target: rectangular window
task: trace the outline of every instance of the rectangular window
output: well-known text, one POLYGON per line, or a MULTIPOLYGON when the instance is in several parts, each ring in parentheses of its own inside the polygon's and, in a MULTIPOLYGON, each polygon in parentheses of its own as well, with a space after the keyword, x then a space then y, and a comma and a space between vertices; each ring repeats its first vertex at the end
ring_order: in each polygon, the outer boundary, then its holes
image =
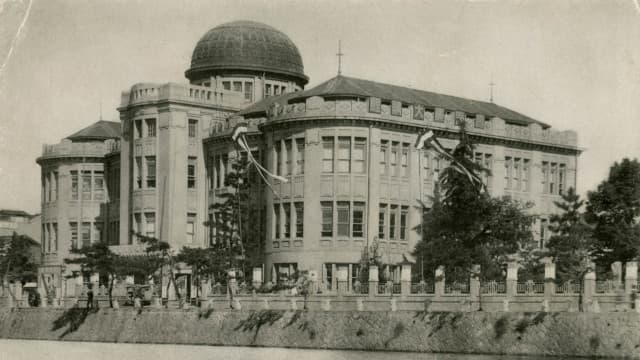
POLYGON ((366 138, 355 138, 353 154, 353 173, 366 173, 366 138))
POLYGON ((187 215, 186 232, 186 243, 191 244, 195 243, 196 237, 195 230, 196 218, 196 214, 192 213, 188 213, 187 215))
POLYGON ((151 138, 157 137, 156 136, 156 119, 146 119, 145 122, 146 122, 147 130, 147 136, 151 138))
POLYGON ((429 179, 431 175, 430 166, 430 155, 428 151, 423 149, 422 154, 422 163, 423 179, 429 179))
POLYGON ((409 149, 409 145, 408 143, 404 143, 402 144, 401 165, 401 176, 406 177, 408 176, 408 165, 409 149))
POLYGON ((490 173, 485 173, 484 172, 483 177, 485 181, 485 185, 487 186, 487 189, 491 190, 492 178, 493 169, 492 154, 485 154, 484 163, 484 167, 490 171, 490 173))
POLYGON ((94 200, 104 200, 105 198, 104 183, 104 172, 102 171, 95 171, 93 180, 94 180, 93 184, 94 184, 93 190, 94 194, 94 200))
POLYGON ((281 141, 279 140, 274 143, 275 151, 276 163, 275 161, 276 167, 276 174, 281 176, 283 171, 282 166, 282 152, 281 141))
POLYGON ((134 224, 135 228, 134 233, 136 237, 140 235, 144 235, 144 230, 142 226, 142 215, 139 213, 135 213, 134 216, 134 224))
POLYGON ((540 233, 539 244, 539 248, 542 249, 545 247, 546 238, 547 220, 548 219, 541 219, 540 224, 540 233))
POLYGON ((505 157, 505 163, 504 161, 505 171, 505 189, 508 190, 512 188, 512 182, 511 184, 512 174, 512 158, 510 157, 505 157))
POLYGON ((292 150, 292 141, 291 139, 287 139, 284 143, 285 143, 285 163, 286 175, 291 175, 292 173, 292 155, 293 157, 292 150))
POLYGON ((229 90, 230 92, 231 88, 231 82, 227 81, 223 81, 222 83, 224 91, 225 90, 229 90))
POLYGON ((71 222, 69 223, 70 235, 71 245, 71 249, 77 249, 78 247, 78 223, 76 222, 71 222))
POLYGON ((337 162, 338 172, 343 173, 349 173, 351 169, 350 170, 351 152, 351 138, 347 137, 338 137, 338 157, 337 162))
POLYGON ((365 207, 363 202, 355 202, 353 206, 352 237, 357 238, 364 238, 364 217, 365 207))
POLYGON ((81 226, 81 233, 82 247, 87 247, 91 245, 91 223, 89 222, 83 222, 81 226))
POLYGON ((302 238, 304 235, 304 203, 300 202, 296 202, 294 205, 295 207, 296 221, 296 225, 295 234, 296 238, 302 238))
POLYGON ((282 203, 284 214, 284 238, 289 239, 291 236, 291 208, 290 203, 284 203, 283 205, 282 203))
POLYGON ((483 129, 484 127, 484 117, 479 115, 475 115, 474 120, 474 127, 478 129, 483 129))
POLYGON ((156 237, 155 236, 155 213, 153 212, 147 212, 149 213, 145 213, 145 221, 146 223, 145 236, 152 238, 156 237))
POLYGON ((550 170, 549 189, 549 193, 552 194, 556 194, 556 190, 555 185, 557 182, 557 164, 555 163, 551 163, 550 170))
POLYGON ((58 225, 57 223, 53 223, 52 226, 53 229, 51 243, 52 241, 52 249, 54 253, 57 252, 58 248, 58 225))
POLYGON ((135 169, 136 173, 135 172, 136 185, 136 189, 142 189, 143 184, 142 179, 143 168, 142 159, 141 157, 136 157, 135 160, 135 165, 136 165, 135 169))
POLYGON ((242 92, 242 82, 238 81, 234 81, 233 84, 233 91, 238 92, 242 92))
POLYGON ((543 193, 548 193, 549 175, 549 163, 547 162, 542 162, 542 179, 543 193))
POLYGON ((380 204, 379 213, 379 223, 378 236, 379 240, 383 240, 386 238, 385 235, 386 223, 385 218, 386 220, 387 205, 385 204, 380 204))
POLYGON ((197 158, 195 157, 190 157, 188 158, 187 171, 187 186, 190 190, 191 189, 196 187, 196 162, 197 158))
POLYGON ((208 231, 209 245, 214 245, 216 242, 215 236, 216 230, 216 225, 214 215, 213 213, 209 213, 208 216, 208 225, 207 223, 208 231))
POLYGON ((340 237, 348 237, 350 232, 349 233, 350 221, 350 206, 349 202, 339 201, 341 202, 337 202, 337 235, 340 237))
POLYGON ((565 190, 566 174, 566 168, 565 164, 561 164, 559 165, 558 176, 558 193, 559 195, 563 195, 564 190, 565 190))
POLYGON ((519 191, 521 190, 521 159, 519 158, 514 158, 513 160, 513 164, 512 189, 519 191))
POLYGON ((522 168, 522 186, 521 190, 527 192, 525 191, 529 191, 530 173, 529 159, 523 159, 522 168))
POLYGON ((397 142, 392 142, 392 146, 390 156, 390 169, 389 171, 392 176, 398 176, 397 172, 398 154, 398 149, 399 143, 397 142))
POLYGON ((322 137, 323 145, 323 172, 328 173, 334 173, 334 137, 322 137))
POLYGON ((156 187, 156 160, 155 156, 149 156, 145 158, 146 162, 146 187, 152 189, 156 187))
POLYGON ((390 206, 389 227, 389 239, 391 240, 395 240, 396 238, 396 221, 398 206, 396 205, 392 205, 390 206))
POLYGON ((58 184, 58 172, 53 172, 52 175, 52 183, 53 181, 52 190, 52 201, 56 201, 57 200, 59 187, 58 184))
POLYGON ((143 137, 142 124, 142 120, 136 120, 134 121, 135 127, 135 134, 136 138, 141 138, 143 137))
POLYGON ((281 229, 281 217, 280 204, 274 204, 274 209, 275 229, 275 239, 280 239, 281 229))
POLYGON ((91 188, 92 184, 91 177, 92 179, 91 172, 91 171, 82 171, 82 200, 91 200, 91 188))
POLYGON ((387 159, 388 145, 388 141, 384 140, 381 141, 380 150, 380 174, 385 176, 388 172, 387 171, 387 159))
POLYGON ((244 96, 245 100, 250 101, 254 100, 253 99, 253 83, 249 82, 245 82, 244 85, 244 96))
POLYGON ((189 119, 188 122, 188 134, 189 138, 196 138, 197 136, 197 128, 198 120, 194 119, 189 119))
POLYGON ((407 206, 403 206, 401 207, 400 220, 400 235, 399 237, 400 241, 406 241, 407 239, 406 228, 407 224, 408 208, 407 206))
POLYGON ((297 151, 296 156, 297 154, 296 165, 296 174, 304 174, 305 151, 305 139, 303 138, 299 138, 295 140, 296 142, 297 151))
POLYGON ((333 202, 321 202, 322 221, 321 236, 324 237, 333 237, 333 202))
POLYGON ((265 97, 267 97, 271 96, 271 86, 270 84, 266 84, 265 87, 265 97))

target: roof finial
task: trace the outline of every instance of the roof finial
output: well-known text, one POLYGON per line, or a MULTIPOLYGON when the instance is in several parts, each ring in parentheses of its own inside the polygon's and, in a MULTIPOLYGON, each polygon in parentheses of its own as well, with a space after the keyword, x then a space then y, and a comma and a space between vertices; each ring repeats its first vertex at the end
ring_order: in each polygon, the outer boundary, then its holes
POLYGON ((489 84, 490 88, 490 102, 493 103, 494 101, 494 86, 496 85, 493 81, 493 74, 491 77, 491 80, 489 84))
POLYGON ((342 53, 341 48, 341 40, 339 40, 338 45, 338 51, 336 54, 336 55, 338 58, 338 75, 341 75, 341 59, 343 55, 344 57, 344 53, 342 53))
POLYGON ((100 101, 100 121, 104 120, 103 119, 102 105, 102 101, 100 101))

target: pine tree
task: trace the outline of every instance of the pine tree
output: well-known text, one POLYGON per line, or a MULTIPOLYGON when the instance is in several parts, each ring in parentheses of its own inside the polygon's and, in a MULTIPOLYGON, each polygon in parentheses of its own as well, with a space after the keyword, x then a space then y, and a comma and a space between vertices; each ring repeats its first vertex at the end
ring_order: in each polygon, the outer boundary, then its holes
MULTIPOLYGON (((31 239, 23 235, 19 235, 14 232, 11 237, 5 241, 0 241, 0 266, 2 286, 7 286, 11 282, 23 282, 35 279, 37 272, 37 265, 29 255, 31 253, 30 249, 31 239)), ((16 295, 8 288, 9 293, 15 301, 16 295)))

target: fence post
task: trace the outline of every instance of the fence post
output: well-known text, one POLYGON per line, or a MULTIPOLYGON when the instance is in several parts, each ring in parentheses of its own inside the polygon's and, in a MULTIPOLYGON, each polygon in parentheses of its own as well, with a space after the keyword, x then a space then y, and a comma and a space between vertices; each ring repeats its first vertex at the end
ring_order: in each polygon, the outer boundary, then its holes
POLYGON ((445 271, 444 266, 440 266, 436 269, 435 274, 435 280, 434 293, 435 297, 440 297, 444 295, 445 291, 445 271))
POLYGON ((556 264, 552 262, 545 263, 544 282, 544 288, 545 300, 550 300, 555 294, 555 288, 556 268, 556 264))
POLYGON ((378 267, 375 265, 370 265, 369 268, 369 297, 373 297, 377 294, 378 288, 378 282, 379 278, 378 267))
POLYGON ((593 299, 593 295, 595 294, 596 278, 595 267, 592 263, 584 276, 583 302, 583 307, 583 311, 592 311, 594 307, 592 303, 592 309, 586 309, 584 306, 586 304, 591 304, 593 299))
POLYGON ((518 271, 518 264, 515 262, 509 262, 507 266, 506 289, 506 294, 508 298, 514 297, 517 293, 518 271))
POLYGON ((253 268, 252 275, 252 280, 253 284, 252 284, 255 289, 259 289, 262 285, 263 281, 263 274, 261 265, 253 268))
POLYGON ((470 305, 473 310, 473 304, 476 303, 478 304, 478 308, 482 308, 482 304, 480 302, 480 296, 481 296, 480 292, 481 290, 480 285, 480 280, 479 278, 481 269, 480 265, 474 265, 473 264, 470 279, 469 289, 470 305))
POLYGON ((401 294, 404 298, 405 297, 410 294, 411 290, 411 264, 409 264, 403 263, 401 269, 401 294))
POLYGON ((636 261, 630 261, 625 264, 625 294, 630 295, 633 293, 638 291, 637 287, 638 271, 638 265, 636 261))

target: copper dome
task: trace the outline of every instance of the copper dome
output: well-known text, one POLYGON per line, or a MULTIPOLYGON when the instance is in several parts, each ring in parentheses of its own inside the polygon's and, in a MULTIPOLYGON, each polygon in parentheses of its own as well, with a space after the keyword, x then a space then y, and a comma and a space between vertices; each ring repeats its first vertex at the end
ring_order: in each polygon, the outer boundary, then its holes
POLYGON ((236 71, 263 72, 276 74, 291 78, 303 85, 308 82, 308 78, 305 74, 301 56, 296 46, 286 34, 272 27, 261 23, 250 21, 236 21, 220 25, 208 31, 198 42, 192 54, 191 65, 184 75, 192 81, 204 78, 219 73, 236 71))

